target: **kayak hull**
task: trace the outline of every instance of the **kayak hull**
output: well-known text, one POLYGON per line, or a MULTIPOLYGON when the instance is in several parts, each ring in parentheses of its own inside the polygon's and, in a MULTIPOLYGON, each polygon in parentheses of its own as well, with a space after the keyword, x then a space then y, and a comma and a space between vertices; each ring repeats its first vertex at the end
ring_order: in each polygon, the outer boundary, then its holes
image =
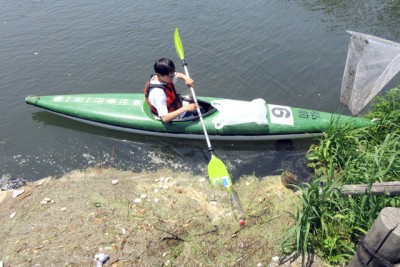
MULTIPOLYGON (((152 114, 142 94, 136 93, 124 94, 84 94, 41 96, 29 96, 25 98, 26 103, 81 122, 115 130, 140 134, 193 139, 204 139, 203 128, 198 118, 193 120, 175 121, 164 123, 152 114)), ((219 140, 271 140, 308 138, 320 135, 333 121, 337 123, 350 123, 354 128, 372 125, 371 121, 366 119, 336 114, 278 105, 266 104, 267 125, 251 122, 225 126, 220 129, 216 128, 213 121, 220 113, 214 109, 203 114, 204 123, 210 139, 219 140)), ((203 97, 198 97, 198 101, 207 103, 220 98, 203 97)))

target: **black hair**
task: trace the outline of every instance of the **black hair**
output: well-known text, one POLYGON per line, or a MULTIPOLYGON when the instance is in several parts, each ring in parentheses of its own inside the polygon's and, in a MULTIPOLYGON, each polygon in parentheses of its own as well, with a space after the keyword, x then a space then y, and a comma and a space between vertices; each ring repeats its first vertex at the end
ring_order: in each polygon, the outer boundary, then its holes
POLYGON ((174 72, 175 72, 175 66, 172 60, 166 58, 162 58, 158 60, 157 60, 154 65, 154 69, 155 73, 163 75, 168 75, 174 72))

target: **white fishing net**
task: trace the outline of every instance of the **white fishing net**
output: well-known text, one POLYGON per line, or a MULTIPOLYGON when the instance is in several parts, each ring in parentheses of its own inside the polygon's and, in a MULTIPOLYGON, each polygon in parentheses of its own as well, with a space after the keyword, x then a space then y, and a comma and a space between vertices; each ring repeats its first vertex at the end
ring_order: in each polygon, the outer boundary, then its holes
POLYGON ((349 108, 353 115, 357 115, 372 99, 400 70, 400 44, 377 37, 350 31, 346 31, 351 35, 346 64, 343 77, 341 89, 341 102, 349 108))

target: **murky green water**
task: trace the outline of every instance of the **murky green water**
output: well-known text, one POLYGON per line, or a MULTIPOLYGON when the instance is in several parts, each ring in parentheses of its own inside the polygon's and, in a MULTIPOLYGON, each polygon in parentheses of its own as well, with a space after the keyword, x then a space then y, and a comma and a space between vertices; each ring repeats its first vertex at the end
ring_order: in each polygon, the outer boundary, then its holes
MULTIPOLYGON (((342 76, 347 53, 348 37, 346 30, 363 32, 400 42, 399 15, 400 5, 395 1, 314 1, 310 0, 242 1, 140 1, 55 1, 3 1, 0 5, 0 60, 1 117, 0 146, 0 174, 35 179, 50 175, 59 175, 72 169, 89 167, 97 164, 138 170, 164 167, 195 172, 205 172, 208 156, 205 143, 177 140, 165 140, 122 134, 69 121, 24 104, 24 96, 31 95, 113 92, 141 92, 156 58, 169 57, 178 62, 173 43, 174 27, 179 27, 191 76, 196 80, 196 94, 246 100, 264 98, 265 102, 348 114, 347 109, 340 104, 339 95, 342 76)), ((227 164, 233 176, 256 173, 261 176, 274 173, 287 161, 300 159, 308 143, 301 143, 290 149, 281 149, 267 143, 244 144, 214 143, 215 152, 227 164)), ((397 76, 392 84, 399 83, 397 76)))

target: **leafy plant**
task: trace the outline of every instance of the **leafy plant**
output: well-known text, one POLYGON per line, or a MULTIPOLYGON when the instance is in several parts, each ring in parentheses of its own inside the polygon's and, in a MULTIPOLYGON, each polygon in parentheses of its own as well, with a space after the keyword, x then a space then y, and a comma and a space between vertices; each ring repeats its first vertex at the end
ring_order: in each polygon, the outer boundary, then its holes
POLYGON ((286 233, 280 245, 283 252, 297 251, 303 254, 311 252, 315 252, 333 264, 347 264, 353 256, 359 239, 365 235, 383 208, 390 206, 400 207, 400 197, 383 195, 379 196, 370 194, 371 183, 377 182, 396 181, 400 176, 400 89, 398 87, 389 91, 387 95, 379 97, 374 101, 374 105, 367 115, 370 118, 382 118, 375 126, 359 129, 354 129, 348 124, 343 124, 333 119, 329 128, 321 138, 319 144, 312 145, 306 155, 308 166, 315 170, 314 180, 300 189, 302 193, 300 197, 301 205, 294 216, 295 224, 286 233), (367 183, 369 187, 364 196, 349 196, 342 193, 341 188, 343 184, 367 183))

